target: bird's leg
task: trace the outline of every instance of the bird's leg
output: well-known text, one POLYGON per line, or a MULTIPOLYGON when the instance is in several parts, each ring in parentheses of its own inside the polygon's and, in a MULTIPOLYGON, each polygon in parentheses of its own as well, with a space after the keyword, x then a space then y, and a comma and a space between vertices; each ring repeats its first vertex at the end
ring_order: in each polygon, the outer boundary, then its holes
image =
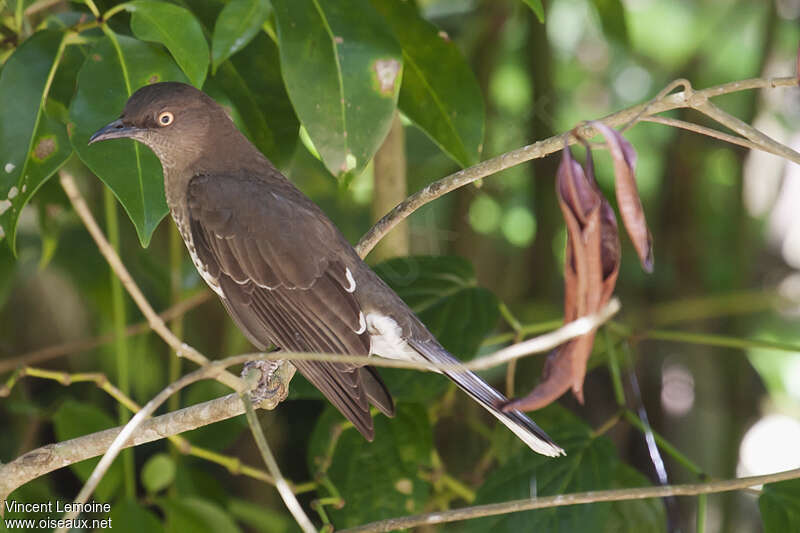
POLYGON ((289 389, 289 384, 295 372, 295 368, 289 361, 261 360, 255 360, 245 363, 241 374, 244 379, 252 371, 259 372, 256 384, 249 393, 252 402, 254 406, 271 410, 287 397, 289 389))

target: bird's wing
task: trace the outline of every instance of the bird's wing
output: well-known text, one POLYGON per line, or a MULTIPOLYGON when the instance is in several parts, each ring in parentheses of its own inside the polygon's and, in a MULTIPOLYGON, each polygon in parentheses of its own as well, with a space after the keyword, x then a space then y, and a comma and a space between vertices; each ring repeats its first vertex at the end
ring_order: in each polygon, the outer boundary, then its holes
MULTIPOLYGON (((272 343, 288 351, 301 351, 369 355, 370 342, 364 316, 352 292, 354 285, 352 274, 339 258, 343 238, 318 209, 290 185, 274 187, 257 178, 219 175, 198 175, 189 182, 187 193, 189 220, 195 253, 222 290, 226 307, 244 333, 261 349, 272 343)), ((362 371, 359 365, 339 363, 292 361, 295 365, 355 426, 369 440, 374 436, 368 400, 382 402, 381 411, 392 412, 391 400, 382 384, 372 373, 362 371)))

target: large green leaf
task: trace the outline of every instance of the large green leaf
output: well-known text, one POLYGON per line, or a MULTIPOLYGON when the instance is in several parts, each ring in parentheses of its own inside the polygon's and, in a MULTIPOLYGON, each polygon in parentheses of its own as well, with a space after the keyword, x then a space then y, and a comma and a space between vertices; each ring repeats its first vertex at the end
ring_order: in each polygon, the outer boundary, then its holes
POLYGON ((319 2, 315 0, 272 0, 277 22, 282 74, 296 112, 328 169, 338 177, 361 172, 380 146, 391 124, 396 107, 402 71, 402 53, 386 25, 367 0, 339 0, 335 2, 319 2))
MULTIPOLYGON (((487 289, 479 287, 471 264, 463 258, 452 256, 433 257, 423 256, 414 256, 389 260, 374 267, 376 272, 412 309, 445 348, 462 360, 470 359, 476 354, 483 340, 495 327, 499 315, 497 298, 487 289)), ((448 380, 439 374, 387 368, 379 370, 387 383, 392 394, 398 399, 408 399, 416 401, 433 398, 441 394, 448 384, 448 380)))
POLYGON ((781 482, 766 484, 759 499, 759 506, 764 527, 764 533, 782 533, 792 531, 800 531, 800 478, 781 482))
POLYGON ((115 533, 139 533, 143 532, 154 533, 162 533, 164 529, 158 517, 151 511, 137 502, 130 500, 124 500, 114 504, 110 515, 115 533))
MULTIPOLYGON (((602 531, 609 533, 638 533, 644 531, 651 533, 659 533, 666 532, 667 526, 663 499, 655 498, 611 502, 611 513, 607 521, 603 525, 602 531)), ((631 488, 649 486, 650 482, 645 476, 626 464, 619 462, 616 467, 610 488, 631 488)))
POLYGON ((499 315, 497 298, 487 289, 478 287, 473 267, 467 260, 456 256, 413 256, 392 259, 374 267, 375 271, 413 310, 442 344, 447 349, 461 358, 470 358, 475 355, 483 340, 495 326, 499 315))
POLYGON ((168 49, 178 64, 194 86, 198 88, 202 87, 207 73, 209 61, 209 50, 201 25, 191 12, 184 8, 170 3, 152 0, 136 0, 125 5, 126 9, 131 12, 131 29, 136 37, 143 40, 161 43, 168 49))
POLYGON ((183 533, 187 532, 200 533, 241 533, 241 530, 226 512, 216 504, 199 498, 188 497, 168 499, 159 502, 166 514, 166 525, 165 532, 170 533, 183 533))
POLYGON ((413 2, 401 2, 394 0, 372 0, 373 4, 384 16, 402 47, 405 69, 398 104, 402 112, 427 134, 441 149, 463 167, 470 166, 478 161, 483 140, 484 128, 484 102, 475 76, 454 43, 435 26, 422 18, 417 11, 413 2))
POLYGON ((215 23, 212 40, 212 69, 214 73, 222 62, 246 46, 255 36, 269 15, 271 8, 268 0, 233 0, 222 9, 215 23))
POLYGON ((256 36, 248 46, 220 66, 216 73, 209 81, 220 88, 228 96, 240 115, 245 134, 279 169, 288 162, 294 151, 298 137, 299 123, 290 102, 280 75, 280 65, 277 46, 263 33, 256 36))
MULTIPOLYGON (((114 427, 116 423, 110 416, 94 405, 68 400, 61 405, 53 416, 54 429, 58 441, 63 441, 114 427)), ((121 483, 122 477, 122 464, 118 460, 110 467, 95 491, 96 497, 103 502, 109 500, 121 483)), ((93 458, 69 466, 81 480, 85 482, 98 462, 100 458, 93 458)))
MULTIPOLYGON (((382 415, 374 418, 375 428, 375 440, 370 444, 355 429, 350 428, 342 432, 337 442, 327 474, 345 501, 343 509, 329 509, 330 516, 337 528, 344 528, 383 518, 421 512, 428 499, 430 485, 418 476, 419 467, 429 466, 433 442, 432 432, 425 408, 418 404, 399 404, 395 418, 389 419, 382 415)), ((341 415, 330 407, 317 422, 309 446, 309 464, 311 472, 317 472, 330 442, 332 425, 342 422, 341 415)))
POLYGON ((256 503, 242 499, 232 498, 228 501, 227 509, 230 514, 240 522, 248 526, 251 531, 262 533, 287 533, 296 531, 300 531, 299 527, 287 513, 281 513, 275 510, 264 506, 263 503, 256 503))
MULTIPOLYGON (((618 461, 613 445, 606 437, 593 437, 589 427, 567 415, 562 415, 562 420, 550 434, 566 451, 566 457, 550 458, 536 454, 524 448, 489 475, 478 491, 474 504, 479 505, 540 496, 560 495, 566 493, 605 489, 612 484, 618 461)), ((480 532, 491 531, 495 533, 526 531, 568 532, 589 530, 589 524, 601 527, 611 517, 611 506, 608 502, 544 509, 506 514, 469 521, 450 529, 454 531, 480 532)))
POLYGON ((154 230, 167 212, 161 166, 154 154, 144 147, 128 139, 108 141, 88 146, 88 140, 93 132, 119 117, 129 96, 141 86, 159 81, 187 81, 174 63, 158 46, 120 35, 111 34, 94 45, 79 73, 76 93, 70 105, 71 142, 83 162, 107 185, 111 188, 135 226, 142 246, 147 246, 154 230))
POLYGON ((10 248, 15 251, 16 226, 23 207, 40 186, 64 163, 72 152, 64 126, 45 114, 45 106, 50 86, 65 46, 65 32, 46 30, 37 33, 22 43, 7 61, 0 75, 0 162, 0 239, 7 238, 10 248))

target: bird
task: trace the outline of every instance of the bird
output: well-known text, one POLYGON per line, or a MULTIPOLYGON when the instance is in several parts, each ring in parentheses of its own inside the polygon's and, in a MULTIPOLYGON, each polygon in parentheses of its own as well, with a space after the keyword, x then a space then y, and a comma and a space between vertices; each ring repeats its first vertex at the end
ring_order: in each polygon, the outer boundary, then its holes
POLYGON ((265 351, 274 347, 290 352, 334 353, 364 356, 363 364, 323 361, 289 360, 370 442, 375 436, 370 404, 390 418, 395 412, 393 399, 370 359, 377 357, 446 365, 439 370, 537 453, 553 457, 565 454, 524 412, 501 410, 508 399, 463 365, 442 346, 401 298, 368 266, 324 212, 281 173, 238 129, 223 107, 199 89, 180 82, 159 82, 141 87, 129 97, 119 118, 98 130, 89 138, 89 144, 125 137, 146 145, 162 164, 167 206, 198 272, 218 297, 239 329, 258 350, 265 351))

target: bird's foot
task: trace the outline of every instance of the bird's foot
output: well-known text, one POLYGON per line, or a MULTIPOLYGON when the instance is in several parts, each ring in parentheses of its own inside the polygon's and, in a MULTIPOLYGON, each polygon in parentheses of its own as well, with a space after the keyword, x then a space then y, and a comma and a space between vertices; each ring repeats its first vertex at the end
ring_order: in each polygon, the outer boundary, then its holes
POLYGON ((254 360, 245 363, 241 375, 244 379, 252 372, 257 372, 258 380, 249 393, 251 401, 254 406, 267 409, 272 409, 285 399, 288 394, 290 381, 295 371, 294 366, 287 361, 254 360))

